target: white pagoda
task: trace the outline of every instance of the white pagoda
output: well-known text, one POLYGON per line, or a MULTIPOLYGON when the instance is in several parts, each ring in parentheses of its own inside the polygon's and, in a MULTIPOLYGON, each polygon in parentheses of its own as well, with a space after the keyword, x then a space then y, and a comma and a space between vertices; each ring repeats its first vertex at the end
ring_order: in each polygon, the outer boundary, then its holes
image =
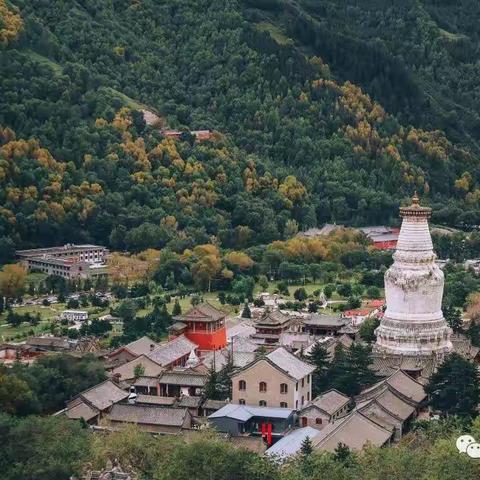
POLYGON ((385 275, 386 310, 380 325, 376 330, 377 340, 375 350, 386 355, 417 356, 425 357, 435 355, 439 359, 452 351, 451 335, 452 331, 445 321, 441 308, 444 285, 444 275, 435 262, 435 255, 428 224, 428 219, 432 213, 430 208, 420 206, 418 196, 415 194, 409 207, 400 207, 400 215, 403 219, 396 250, 393 256, 394 262, 385 275))

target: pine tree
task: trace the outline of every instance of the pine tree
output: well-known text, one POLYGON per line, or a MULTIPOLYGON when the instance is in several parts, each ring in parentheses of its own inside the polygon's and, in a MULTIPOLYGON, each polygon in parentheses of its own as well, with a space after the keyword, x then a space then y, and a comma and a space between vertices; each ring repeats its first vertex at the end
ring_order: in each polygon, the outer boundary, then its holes
POLYGON ((232 397, 232 381, 230 376, 234 369, 233 364, 233 359, 231 355, 232 354, 228 354, 227 362, 223 368, 218 372, 217 379, 217 391, 218 399, 222 400, 231 399, 232 397))
POLYGON ((256 359, 260 358, 265 357, 267 353, 267 349, 266 349, 265 345, 261 345, 259 349, 255 352, 255 357, 256 359))
POLYGON ((326 389, 327 381, 327 372, 329 368, 328 354, 326 350, 320 343, 316 343, 312 348, 310 352, 307 357, 308 362, 315 366, 315 370, 312 376, 312 393, 315 398, 318 395, 326 389))
POLYGON ((173 307, 172 314, 174 316, 180 315, 182 312, 181 307, 179 303, 178 299, 176 299, 173 307))
POLYGON ((205 397, 209 399, 216 400, 220 399, 218 388, 218 374, 215 369, 215 366, 212 364, 208 373, 208 377, 204 389, 204 393, 205 397))
POLYGON ((353 343, 350 347, 348 353, 349 368, 352 375, 354 375, 357 388, 357 393, 359 393, 362 388, 375 382, 376 378, 370 367, 372 363, 371 351, 371 347, 362 345, 358 343, 353 343))
POLYGON ((241 318, 251 318, 251 312, 248 303, 245 303, 244 308, 242 312, 241 318))
POLYGON ((480 396, 480 377, 476 365, 466 360, 458 354, 454 353, 449 356, 432 376, 426 386, 425 390, 430 399, 429 403, 435 409, 441 411, 443 415, 456 415, 466 417, 474 416, 477 412, 478 403, 480 396))
POLYGON ((443 310, 444 317, 448 324, 454 332, 458 332, 462 331, 463 322, 462 322, 460 310, 453 306, 445 306, 443 310))
POLYGON ((306 436, 304 440, 302 441, 300 451, 302 456, 307 456, 313 453, 313 444, 309 436, 306 436))
POLYGON ((334 452, 334 457, 336 461, 346 464, 352 459, 352 455, 353 455, 349 447, 343 443, 339 443, 335 449, 334 452))
POLYGON ((374 374, 369 368, 372 362, 371 353, 371 348, 354 342, 346 352, 340 343, 335 347, 335 353, 329 371, 326 373, 329 380, 329 386, 336 389, 349 396, 356 395, 366 386, 374 382, 376 378, 374 374))
POLYGON ((309 436, 306 436, 304 440, 302 441, 300 449, 300 467, 304 478, 309 478, 313 476, 315 467, 312 455, 313 451, 313 444, 309 436))
POLYGON ((159 337, 164 334, 167 329, 171 324, 171 315, 169 314, 165 303, 155 306, 154 310, 149 314, 148 318, 150 322, 153 332, 159 337))

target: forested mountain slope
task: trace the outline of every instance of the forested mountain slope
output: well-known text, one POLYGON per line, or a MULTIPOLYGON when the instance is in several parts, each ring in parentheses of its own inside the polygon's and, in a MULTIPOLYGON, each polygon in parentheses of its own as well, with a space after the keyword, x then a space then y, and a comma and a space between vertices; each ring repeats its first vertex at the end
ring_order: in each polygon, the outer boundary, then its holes
MULTIPOLYGON (((422 23, 416 32, 401 8, 395 9, 387 2, 360 2, 340 8, 340 2, 283 2, 113 0, 102 2, 94 0, 0 0, 0 143, 0 236, 4 244, 31 245, 69 241, 97 241, 117 248, 172 247, 178 250, 217 237, 224 246, 238 248, 282 238, 292 231, 293 219, 301 229, 328 221, 356 224, 387 222, 395 218, 399 201, 416 189, 433 205, 438 221, 480 223, 480 197, 475 130, 464 114, 459 122, 450 116, 451 129, 445 122, 442 109, 428 102, 427 83, 438 98, 456 104, 453 110, 475 112, 476 88, 474 77, 463 75, 462 82, 471 81, 470 100, 451 84, 448 95, 440 89, 447 67, 437 67, 433 82, 428 75, 433 66, 425 57, 421 68, 414 63, 413 45, 435 45, 436 38, 424 40, 422 23), (158 132, 146 126, 137 110, 145 106, 161 114, 170 127, 209 128, 218 131, 209 142, 197 143, 186 137, 181 141, 163 140, 158 132), (385 40, 368 41, 377 23, 375 5, 388 4, 392 18, 409 24, 407 39, 413 46, 398 46, 402 30, 386 29, 385 40), (410 58, 401 58, 403 47, 410 58)), ((457 28, 471 29, 467 14, 458 17, 457 28)), ((429 15, 428 5, 412 1, 412 8, 421 8, 429 15)), ((473 35, 471 59, 478 58, 473 35)), ((455 60, 468 67, 466 58, 455 60)))
POLYGON ((398 2, 383 0, 300 0, 296 2, 288 0, 269 1, 265 2, 248 1, 249 11, 250 19, 264 19, 280 26, 303 47, 321 56, 340 77, 357 83, 403 122, 417 124, 429 129, 439 128, 446 131, 451 140, 465 143, 478 152, 480 136, 480 95, 478 89, 480 38, 478 23, 480 16, 480 3, 474 0, 405 0, 398 2))

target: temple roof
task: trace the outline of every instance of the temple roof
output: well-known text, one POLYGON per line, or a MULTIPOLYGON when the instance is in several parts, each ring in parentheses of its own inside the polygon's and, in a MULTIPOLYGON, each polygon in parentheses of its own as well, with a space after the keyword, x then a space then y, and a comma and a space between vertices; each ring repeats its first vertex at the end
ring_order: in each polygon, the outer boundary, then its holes
POLYGON ((354 451, 359 451, 368 443, 379 447, 388 442, 391 437, 392 432, 382 427, 368 418, 357 410, 349 415, 327 425, 313 440, 314 448, 333 452, 337 447, 339 443, 344 444, 354 451))
POLYGON ((334 316, 322 314, 314 313, 308 317, 301 320, 305 325, 323 327, 341 327, 347 323, 347 321, 339 316, 334 316))
POLYGON ((183 315, 180 315, 173 317, 174 320, 180 322, 215 322, 224 318, 225 318, 226 314, 222 311, 217 308, 206 302, 195 306, 183 315))
POLYGON ((288 322, 289 322, 290 318, 279 310, 275 310, 271 311, 272 310, 267 309, 261 317, 255 321, 255 325, 277 326, 281 326, 288 322))
POLYGON ((190 354, 191 351, 199 347, 183 335, 182 335, 170 341, 160 345, 154 350, 147 355, 148 357, 159 365, 166 366, 190 354))
POLYGON ((161 365, 144 355, 140 355, 131 361, 120 366, 115 368, 112 372, 114 374, 112 375, 119 374, 121 379, 124 380, 132 379, 136 377, 135 372, 135 368, 140 365, 143 367, 143 371, 142 376, 155 377, 159 375, 164 369, 161 365))
POLYGON ((314 399, 308 404, 306 405, 305 409, 314 406, 320 409, 329 415, 332 415, 350 402, 350 398, 344 395, 340 392, 334 389, 332 389, 322 394, 314 399))
POLYGON ((80 399, 91 406, 96 408, 101 411, 105 410, 112 405, 125 399, 128 397, 129 393, 123 390, 110 380, 107 380, 80 393, 77 398, 68 404, 68 409, 69 409, 78 404, 80 399))
POLYGON ((112 421, 141 424, 171 426, 182 427, 188 414, 187 409, 173 408, 165 406, 160 408, 156 406, 121 404, 115 404, 106 418, 112 421))

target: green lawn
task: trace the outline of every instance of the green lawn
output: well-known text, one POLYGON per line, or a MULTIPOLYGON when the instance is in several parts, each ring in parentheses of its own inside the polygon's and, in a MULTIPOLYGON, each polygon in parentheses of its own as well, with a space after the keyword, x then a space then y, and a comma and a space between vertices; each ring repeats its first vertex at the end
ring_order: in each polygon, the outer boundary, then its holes
MULTIPOLYGON (((67 308, 65 303, 53 304, 47 307, 36 305, 13 308, 14 313, 21 314, 29 313, 34 315, 39 314, 41 318, 39 325, 33 326, 27 323, 22 323, 19 327, 14 327, 6 323, 7 314, 3 313, 0 317, 0 341, 22 340, 33 333, 40 334, 49 331, 49 326, 55 318, 59 316, 63 310, 67 308)), ((93 315, 100 316, 109 313, 109 308, 105 309, 90 306, 85 308, 81 307, 78 308, 88 311, 90 316, 93 315)))
MULTIPOLYGON (((55 317, 58 317, 62 311, 66 309, 66 304, 54 304, 47 307, 35 305, 36 306, 27 306, 14 309, 17 314, 23 314, 28 312, 32 314, 39 314, 41 318, 40 324, 34 327, 28 324, 23 324, 18 327, 13 327, 5 323, 6 313, 0 315, 0 341, 16 341, 24 339, 33 333, 38 334, 49 331, 49 326, 55 317)), ((204 292, 203 299, 218 308, 229 314, 241 311, 243 306, 222 305, 218 299, 218 292, 204 292)), ((284 299, 294 301, 294 293, 296 289, 303 287, 310 296, 315 290, 322 290, 324 285, 312 282, 304 284, 289 285, 288 288, 290 295, 284 299)), ((101 316, 110 312, 110 308, 116 306, 116 302, 109 307, 105 309, 95 307, 78 307, 89 312, 89 316, 101 316)), ((178 299, 183 313, 187 312, 192 307, 191 300, 191 295, 184 298, 178 299)), ((33 273, 28 276, 28 282, 40 282, 45 278, 45 274, 33 273)), ((266 290, 270 293, 274 293, 277 288, 278 281, 270 282, 266 290)), ((139 310, 137 316, 144 316, 152 311, 153 306, 148 306, 147 308, 139 310)), ((112 334, 117 335, 121 333, 122 327, 119 325, 115 325, 112 334)), ((173 309, 175 298, 173 298, 167 305, 167 309, 171 314, 173 309)), ((257 284, 254 291, 255 296, 264 290, 257 284)), ((345 300, 335 292, 331 300, 345 300)), ((333 310, 329 309, 325 313, 333 312, 333 310)), ((381 292, 383 296, 383 290, 381 292)))
MULTIPOLYGON (((203 294, 203 299, 215 307, 220 309, 228 313, 232 312, 234 309, 234 307, 230 305, 222 305, 218 300, 218 292, 207 292, 203 294)), ((192 306, 191 301, 192 297, 186 296, 185 298, 179 299, 179 303, 181 307, 183 313, 189 310, 192 306)), ((176 299, 172 299, 172 300, 167 306, 168 311, 171 313, 176 299)))

